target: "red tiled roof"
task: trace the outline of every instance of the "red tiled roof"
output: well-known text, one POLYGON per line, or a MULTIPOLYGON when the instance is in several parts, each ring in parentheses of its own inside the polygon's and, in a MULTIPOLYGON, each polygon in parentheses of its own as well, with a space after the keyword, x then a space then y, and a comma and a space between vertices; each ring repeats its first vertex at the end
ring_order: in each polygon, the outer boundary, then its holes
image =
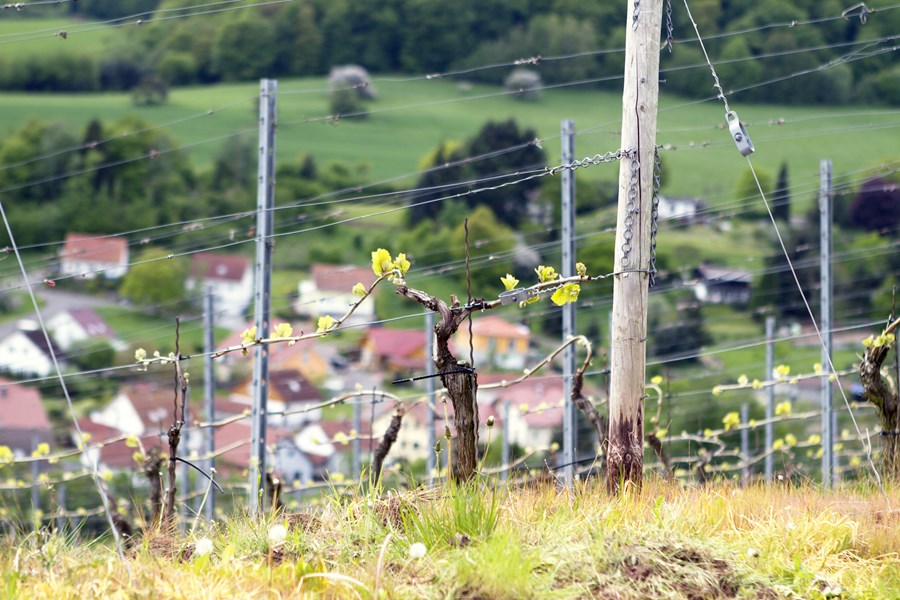
POLYGON ((91 308, 75 308, 67 310, 73 319, 91 336, 111 337, 115 334, 105 321, 91 308))
POLYGON ((174 387, 170 385, 160 385, 156 383, 146 383, 142 382, 129 385, 122 390, 128 397, 139 416, 147 433, 153 433, 159 431, 166 431, 173 421, 174 417, 174 387))
POLYGON ((21 429, 38 431, 43 430, 49 431, 50 424, 42 402, 41 395, 39 391, 13 382, 0 376, 0 431, 12 429, 21 429))
MULTIPOLYGON (((100 462, 111 468, 132 468, 136 466, 134 459, 134 453, 140 450, 128 447, 127 443, 123 440, 103 445, 100 451, 100 462)), ((114 428, 99 424, 85 418, 79 420, 79 426, 82 432, 91 436, 89 443, 91 444, 121 436, 122 432, 114 428)), ((141 442, 145 450, 155 446, 165 450, 162 439, 158 436, 142 436, 141 442)))
POLYGON ((206 280, 219 280, 239 282, 243 279, 245 272, 251 265, 251 261, 243 256, 208 253, 199 253, 192 256, 190 271, 190 275, 195 278, 199 277, 206 280))
POLYGON ((290 404, 304 402, 320 401, 322 397, 318 389, 311 383, 298 371, 294 369, 286 370, 274 370, 269 372, 269 384, 270 394, 274 391, 285 403, 290 404))
POLYGON ((529 328, 523 325, 511 323, 497 316, 490 315, 481 317, 473 317, 472 324, 472 334, 496 338, 526 338, 530 337, 530 332, 529 328))
POLYGON ((531 409, 523 416, 529 426, 539 428, 561 426, 564 408, 560 404, 564 397, 564 392, 562 381, 558 379, 545 380, 537 379, 533 380, 529 379, 510 387, 500 390, 497 400, 499 404, 509 399, 511 410, 518 410, 523 403, 531 409), (542 402, 547 408, 539 412, 534 412, 542 402))
MULTIPOLYGON (((248 420, 231 423, 216 429, 214 437, 216 449, 220 450, 228 446, 236 445, 238 446, 218 456, 216 461, 222 463, 243 469, 249 468, 251 425, 248 420)), ((268 426, 266 430, 266 440, 268 446, 286 437, 292 437, 295 432, 283 428, 268 426)))
POLYGON ((370 327, 363 340, 370 343, 376 356, 393 360, 407 358, 418 350, 423 349, 426 343, 425 332, 421 329, 391 329, 379 327, 370 327))
POLYGON ((371 268, 348 265, 313 264, 311 270, 311 277, 318 289, 322 290, 349 293, 357 282, 368 286, 375 277, 371 268))
POLYGON ((127 262, 128 252, 127 239, 120 237, 108 237, 76 233, 67 233, 61 255, 62 259, 80 260, 119 264, 127 262))

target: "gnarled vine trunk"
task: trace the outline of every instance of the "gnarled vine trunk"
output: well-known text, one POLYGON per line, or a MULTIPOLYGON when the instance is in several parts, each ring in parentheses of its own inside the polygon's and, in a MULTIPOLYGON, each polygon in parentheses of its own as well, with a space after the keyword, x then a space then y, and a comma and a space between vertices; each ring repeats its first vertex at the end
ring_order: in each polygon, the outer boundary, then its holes
MULTIPOLYGON (((882 431, 882 460, 884 476, 895 481, 900 481, 900 393, 898 393, 898 383, 896 379, 892 390, 881 372, 893 344, 885 342, 868 347, 859 366, 860 379, 863 386, 865 398, 876 407, 882 431)), ((885 329, 882 336, 890 335, 898 326, 900 320, 896 320, 885 329)))
POLYGON ((449 305, 444 301, 429 294, 409 287, 404 283, 400 283, 396 289, 397 293, 417 302, 439 314, 440 318, 434 326, 435 338, 435 353, 433 361, 450 398, 454 412, 454 424, 456 436, 452 466, 452 478, 458 481, 464 481, 470 479, 475 475, 477 467, 477 452, 479 417, 476 398, 477 388, 477 378, 469 363, 457 359, 449 349, 450 341, 460 325, 470 313, 473 308, 460 306, 458 301, 454 295, 449 305))

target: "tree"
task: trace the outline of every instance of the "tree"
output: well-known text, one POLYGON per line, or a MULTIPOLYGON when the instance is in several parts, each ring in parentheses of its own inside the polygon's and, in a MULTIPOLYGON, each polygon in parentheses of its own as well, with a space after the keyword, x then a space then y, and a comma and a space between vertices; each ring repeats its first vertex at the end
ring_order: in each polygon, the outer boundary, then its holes
POLYGON ((181 300, 184 295, 184 288, 187 271, 185 266, 179 258, 167 258, 167 253, 159 249, 148 249, 139 255, 136 260, 137 264, 133 265, 123 279, 120 291, 121 295, 137 305, 158 309, 165 305, 175 303, 181 300))
MULTIPOLYGON (((486 155, 498 150, 507 150, 471 163, 471 170, 476 178, 503 177, 493 180, 493 184, 521 177, 516 172, 523 170, 539 169, 546 166, 546 153, 534 142, 537 138, 536 132, 532 129, 521 130, 513 118, 503 122, 488 121, 468 144, 468 156, 486 155), (510 147, 517 150, 509 151, 510 147)), ((518 226, 527 215, 530 198, 540 186, 540 181, 535 179, 507 187, 469 195, 467 199, 470 206, 487 205, 492 209, 498 220, 514 228, 518 226)))
POLYGON ((900 184, 893 182, 881 177, 874 177, 864 182, 860 188, 851 205, 850 214, 852 222, 855 226, 871 231, 883 231, 895 234, 895 229, 900 222, 900 184))
POLYGON ((254 13, 248 12, 244 17, 224 25, 216 38, 213 50, 215 69, 224 80, 244 80, 263 77, 267 74, 273 63, 273 54, 267 45, 261 41, 275 39, 275 29, 272 23, 254 13))
MULTIPOLYGON (((480 256, 471 270, 470 278, 474 294, 483 295, 484 291, 496 286, 496 282, 507 273, 512 271, 511 251, 515 248, 517 243, 512 230, 499 222, 489 207, 483 205, 475 208, 468 219, 470 255, 480 256)), ((454 230, 451 237, 451 248, 456 261, 465 261, 465 226, 462 222, 454 230)))
POLYGON ((761 213, 765 212, 763 199, 760 195, 759 187, 761 187, 767 200, 771 202, 773 185, 771 173, 756 166, 756 178, 748 165, 742 173, 736 185, 735 198, 746 206, 739 214, 746 218, 755 218, 761 213), (757 178, 760 183, 757 187, 757 178))
POLYGON ((459 189, 453 189, 453 185, 465 180, 466 167, 462 162, 464 158, 463 144, 448 140, 441 143, 420 161, 419 166, 421 173, 416 183, 417 192, 412 195, 407 217, 410 224, 416 224, 426 218, 434 219, 440 214, 444 204, 443 197, 457 193, 459 189))
POLYGON ((788 167, 786 162, 782 162, 779 172, 774 194, 771 201, 773 215, 777 218, 789 223, 790 215, 790 193, 788 179, 788 167))
POLYGON ((713 340, 705 327, 701 305, 690 291, 673 298, 657 295, 651 296, 648 327, 648 339, 651 353, 658 357, 673 357, 677 360, 679 356, 689 356, 685 360, 694 360, 691 356, 705 345, 713 340))
POLYGON ((101 338, 89 339, 74 343, 67 351, 67 359, 81 370, 95 370, 107 367, 114 362, 116 350, 108 340, 101 338))

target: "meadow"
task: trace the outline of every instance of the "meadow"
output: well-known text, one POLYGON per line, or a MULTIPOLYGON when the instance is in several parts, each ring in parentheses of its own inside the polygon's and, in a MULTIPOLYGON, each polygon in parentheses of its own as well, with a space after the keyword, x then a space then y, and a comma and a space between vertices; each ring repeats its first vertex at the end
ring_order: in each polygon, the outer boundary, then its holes
POLYGON ((829 493, 811 486, 685 488, 650 479, 641 490, 610 497, 594 479, 579 483, 572 492, 561 491, 551 482, 511 485, 484 482, 459 488, 448 484, 380 497, 355 488, 327 495, 322 502, 301 512, 275 512, 259 520, 242 516, 217 524, 202 522, 180 534, 151 529, 130 544, 121 562, 108 541, 83 542, 77 532, 12 532, 0 547, 3 596, 9 598, 149 597, 210 598, 481 598, 504 599, 551 598, 753 598, 760 599, 893 598, 900 592, 900 564, 896 489, 890 489, 886 498, 866 486, 845 486, 829 493))
MULTIPOLYGON (((621 115, 621 93, 582 86, 547 90, 539 102, 521 101, 492 86, 466 85, 447 79, 417 80, 374 76, 379 99, 369 105, 369 118, 328 120, 327 80, 320 78, 279 81, 277 158, 280 163, 311 153, 319 162, 335 161, 366 166, 370 180, 396 180, 396 186, 412 184, 421 158, 441 140, 470 138, 486 120, 515 119, 521 126, 534 128, 553 164, 558 163, 560 120, 574 118, 578 132, 575 155, 584 156, 618 150, 621 115)), ((256 83, 242 83, 172 89, 165 105, 136 107, 127 93, 46 94, 0 93, 5 109, 0 116, 0 133, 12 131, 29 118, 49 119, 81 129, 93 118, 108 121, 136 113, 152 124, 166 126, 197 166, 209 165, 227 136, 244 135, 256 139, 256 83)), ((873 167, 897 155, 898 110, 863 107, 795 107, 742 104, 733 102, 755 143, 754 165, 774 175, 783 161, 789 165, 792 186, 814 192, 820 158, 832 158, 836 175, 873 167)), ((660 105, 658 142, 668 149, 663 155, 667 170, 662 191, 672 195, 704 197, 715 207, 735 201, 735 183, 746 166, 723 127, 725 115, 720 103, 688 101, 663 94, 660 105)), ((591 177, 616 180, 617 168, 601 166, 586 169, 591 177)))

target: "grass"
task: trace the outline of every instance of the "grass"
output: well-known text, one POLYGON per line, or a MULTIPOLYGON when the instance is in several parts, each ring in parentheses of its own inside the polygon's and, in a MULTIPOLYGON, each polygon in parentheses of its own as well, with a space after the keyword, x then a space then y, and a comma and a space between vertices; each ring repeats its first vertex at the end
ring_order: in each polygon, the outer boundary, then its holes
MULTIPOLYGON (((131 346, 157 350, 164 354, 174 350, 175 334, 175 319, 148 315, 143 311, 122 307, 97 307, 96 311, 116 333, 117 337, 131 346)), ((203 349, 203 322, 199 317, 182 318, 180 331, 181 335, 181 353, 193 353, 203 349)), ((223 328, 216 328, 215 337, 217 342, 225 338, 230 332, 223 328)))
MULTIPOLYGON (((553 164, 559 161, 558 136, 561 119, 574 118, 578 127, 577 155, 588 155, 618 149, 621 93, 577 87, 547 90, 541 102, 522 102, 500 93, 499 88, 478 85, 462 88, 456 82, 442 79, 399 82, 377 81, 379 99, 371 105, 369 119, 343 120, 335 126, 317 120, 329 114, 325 79, 316 78, 280 80, 277 160, 287 161, 309 152, 321 161, 335 160, 368 166, 372 181, 400 177, 400 184, 409 185, 421 157, 443 139, 463 139, 475 134, 484 121, 514 118, 523 126, 535 128, 553 164)), ((206 166, 220 149, 222 136, 239 133, 256 138, 255 99, 259 85, 254 82, 173 89, 166 105, 135 108, 128 94, 52 94, 0 93, 5 109, 0 116, 0 133, 14 131, 26 118, 52 118, 80 129, 95 117, 109 121, 134 112, 157 125, 184 120, 169 127, 174 137, 187 148, 195 165, 206 166)), ((789 164, 792 184, 810 193, 794 195, 797 202, 807 204, 816 185, 819 159, 832 158, 838 175, 878 164, 883 158, 896 154, 896 115, 889 111, 873 111, 865 107, 794 107, 742 104, 734 101, 757 146, 754 164, 774 174, 783 160, 789 164), (784 126, 767 124, 784 118, 784 126)), ((720 126, 724 121, 721 106, 715 102, 695 103, 663 94, 660 105, 658 142, 678 150, 664 153, 668 178, 663 184, 663 193, 706 197, 713 206, 733 201, 735 183, 746 165, 720 126)), ((593 177, 616 180, 616 166, 589 168, 593 177)))
POLYGON ((43 19, 25 18, 13 15, 8 11, 4 11, 0 23, 0 38, 7 42, 3 47, 3 54, 14 59, 28 56, 45 54, 50 55, 66 52, 88 55, 95 55, 103 52, 108 41, 118 36, 119 32, 115 29, 101 29, 82 34, 72 33, 68 30, 75 24, 79 23, 78 19, 52 18, 43 19), (65 40, 57 36, 58 31, 69 31, 65 40))
MULTIPOLYGON (((581 483, 573 495, 546 484, 496 490, 476 486, 401 493, 378 499, 362 494, 331 498, 304 514, 277 515, 258 523, 241 516, 212 527, 202 522, 194 534, 148 535, 127 553, 130 576, 106 543, 81 541, 75 535, 28 534, 9 529, 0 546, 0 582, 7 598, 131 597, 137 589, 144 597, 475 598, 888 598, 900 588, 898 511, 887 510, 884 499, 867 486, 847 485, 834 493, 807 486, 683 488, 650 480, 638 491, 611 498, 593 482, 581 483), (277 544, 267 540, 270 526, 287 523, 286 540, 277 544), (206 536, 213 542, 211 555, 193 556, 197 541, 206 536), (475 527, 469 535, 446 537, 460 520, 475 527), (409 546, 425 541, 425 557, 412 558, 409 546), (424 521, 439 529, 437 538, 415 525, 424 521)), ((893 505, 900 503, 896 488, 888 492, 893 505)))

